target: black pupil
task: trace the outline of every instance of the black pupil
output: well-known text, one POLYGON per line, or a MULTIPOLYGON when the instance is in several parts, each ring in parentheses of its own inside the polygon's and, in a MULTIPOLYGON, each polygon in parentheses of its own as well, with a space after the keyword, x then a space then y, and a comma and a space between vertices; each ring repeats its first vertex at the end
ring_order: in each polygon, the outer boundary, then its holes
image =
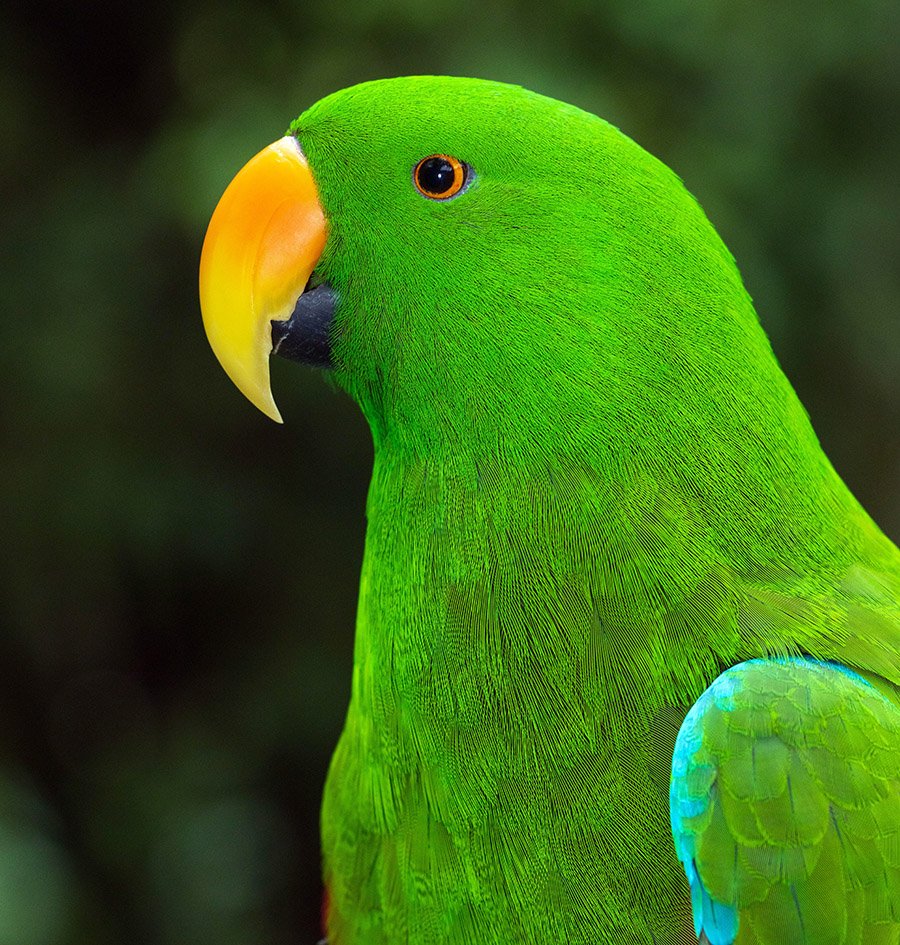
POLYGON ((441 194, 449 190, 454 185, 454 168, 446 159, 439 157, 433 157, 421 162, 417 172, 418 183, 423 190, 431 194, 441 194))

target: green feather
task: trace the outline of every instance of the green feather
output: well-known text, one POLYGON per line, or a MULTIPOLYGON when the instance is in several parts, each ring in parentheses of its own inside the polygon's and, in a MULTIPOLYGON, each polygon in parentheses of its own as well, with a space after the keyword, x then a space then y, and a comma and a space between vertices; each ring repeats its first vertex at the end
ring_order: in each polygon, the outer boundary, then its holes
POLYGON ((676 847, 691 854, 703 889, 713 900, 738 912, 737 945, 779 945, 782 941, 808 945, 844 945, 888 925, 900 939, 900 874, 893 863, 899 826, 900 770, 880 763, 879 745, 900 757, 900 712, 896 704, 860 677, 825 663, 797 659, 786 661, 755 660, 728 670, 696 703, 678 736, 672 791, 676 847), (781 726, 783 705, 803 698, 805 727, 781 726), (715 774, 705 790, 679 777, 685 763, 715 774), (752 765, 746 763, 747 745, 751 747, 752 765))
MULTIPOLYGON (((663 746, 658 721, 684 713, 723 669, 751 658, 802 654, 855 667, 888 693, 900 682, 900 557, 847 490, 822 452, 803 408, 777 365, 733 260, 677 176, 613 127, 593 115, 515 87, 475 80, 421 77, 364 84, 321 100, 291 126, 308 157, 328 222, 329 238, 315 276, 331 283, 339 299, 332 335, 335 382, 355 398, 371 425, 375 450, 349 712, 328 778, 322 817, 331 945, 460 945, 673 943, 691 940, 690 894, 672 845, 664 789, 675 732, 663 746), (430 154, 453 154, 475 171, 469 187, 450 201, 427 200, 413 187, 412 168, 430 154)), ((697 830, 701 870, 716 895, 740 904, 740 943, 898 941, 898 815, 893 785, 900 755, 894 734, 879 729, 882 709, 860 702, 811 716, 802 685, 759 679, 760 691, 730 720, 710 720, 706 738, 730 746, 718 786, 692 782, 692 791, 721 791, 697 830), (787 749, 806 738, 802 759, 787 749), (828 814, 839 810, 840 840, 828 814)))

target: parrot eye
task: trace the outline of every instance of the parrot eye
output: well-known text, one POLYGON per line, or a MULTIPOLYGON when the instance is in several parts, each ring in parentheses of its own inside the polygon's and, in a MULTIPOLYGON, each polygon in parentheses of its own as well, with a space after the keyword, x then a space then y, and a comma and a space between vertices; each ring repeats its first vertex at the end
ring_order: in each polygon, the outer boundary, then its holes
POLYGON ((413 181, 419 193, 428 198, 438 200, 446 200, 459 194, 469 179, 471 170, 467 164, 450 155, 436 154, 424 158, 418 162, 413 171, 413 181))

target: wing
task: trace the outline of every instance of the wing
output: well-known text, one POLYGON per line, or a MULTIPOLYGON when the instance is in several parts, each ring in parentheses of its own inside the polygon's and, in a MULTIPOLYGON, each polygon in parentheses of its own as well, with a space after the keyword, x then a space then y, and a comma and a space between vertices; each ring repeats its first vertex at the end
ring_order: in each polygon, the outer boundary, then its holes
POLYGON ((715 945, 881 945, 900 942, 900 708, 860 676, 837 664, 795 658, 746 661, 726 671, 704 692, 685 718, 675 743, 670 786, 670 814, 676 850, 689 880, 696 933, 715 945))

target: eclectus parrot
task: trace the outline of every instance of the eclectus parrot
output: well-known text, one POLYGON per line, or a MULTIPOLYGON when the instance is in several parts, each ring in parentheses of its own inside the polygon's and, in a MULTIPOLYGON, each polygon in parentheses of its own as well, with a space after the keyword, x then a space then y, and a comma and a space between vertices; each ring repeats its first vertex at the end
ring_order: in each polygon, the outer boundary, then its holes
POLYGON ((261 411, 280 420, 268 383, 271 352, 324 368, 359 405, 370 424, 375 447, 349 713, 327 777, 322 815, 327 936, 331 945, 582 945, 708 942, 712 945, 886 945, 900 941, 900 555, 846 488, 822 451, 803 408, 777 364, 731 256, 677 176, 608 123, 579 109, 516 87, 469 78, 415 77, 365 83, 320 100, 240 171, 214 212, 201 256, 200 295, 207 335, 226 372, 261 411))

